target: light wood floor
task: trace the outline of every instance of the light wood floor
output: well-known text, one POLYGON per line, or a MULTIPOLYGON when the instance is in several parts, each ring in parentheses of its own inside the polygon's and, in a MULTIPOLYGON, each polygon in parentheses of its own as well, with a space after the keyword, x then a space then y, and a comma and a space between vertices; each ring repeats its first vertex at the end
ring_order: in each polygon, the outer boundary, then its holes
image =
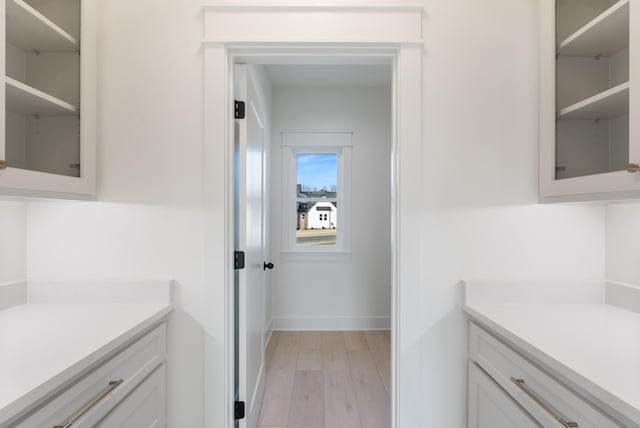
POLYGON ((388 428, 390 423, 390 336, 388 331, 355 331, 351 332, 274 332, 268 346, 266 358, 267 373, 265 391, 258 423, 259 428, 388 428))

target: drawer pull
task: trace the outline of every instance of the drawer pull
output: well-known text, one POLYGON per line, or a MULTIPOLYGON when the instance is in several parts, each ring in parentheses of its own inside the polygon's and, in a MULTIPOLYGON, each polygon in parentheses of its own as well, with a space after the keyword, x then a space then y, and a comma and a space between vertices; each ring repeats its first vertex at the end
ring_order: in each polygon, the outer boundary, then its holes
POLYGON ((579 426, 577 422, 571 421, 567 419, 557 410, 550 404, 534 391, 529 387, 528 387, 523 379, 518 379, 511 376, 511 381, 528 396, 539 405, 555 419, 566 428, 578 428, 579 426))
POLYGON ((121 384, 123 383, 123 379, 119 379, 110 381, 106 387, 97 395, 76 412, 66 421, 61 424, 55 426, 52 428, 68 428, 72 426, 78 420, 95 406, 106 397, 115 389, 121 384))

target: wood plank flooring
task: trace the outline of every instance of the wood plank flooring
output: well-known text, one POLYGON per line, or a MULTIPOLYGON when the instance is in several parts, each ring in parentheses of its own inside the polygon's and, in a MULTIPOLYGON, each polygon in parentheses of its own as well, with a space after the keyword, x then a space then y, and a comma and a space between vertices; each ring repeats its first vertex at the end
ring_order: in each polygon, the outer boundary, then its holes
POLYGON ((348 332, 274 332, 267 348, 266 362, 267 370, 265 391, 258 423, 258 428, 388 428, 390 419, 390 337, 388 331, 352 331, 348 332))

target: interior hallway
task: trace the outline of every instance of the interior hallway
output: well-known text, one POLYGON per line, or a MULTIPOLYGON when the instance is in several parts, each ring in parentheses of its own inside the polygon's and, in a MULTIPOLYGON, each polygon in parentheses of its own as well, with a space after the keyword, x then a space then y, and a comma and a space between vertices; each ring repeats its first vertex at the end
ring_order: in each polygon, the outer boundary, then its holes
POLYGON ((267 370, 265 391, 258 423, 260 428, 337 427, 388 428, 390 419, 390 331, 316 332, 274 332, 267 348, 266 362, 267 370))

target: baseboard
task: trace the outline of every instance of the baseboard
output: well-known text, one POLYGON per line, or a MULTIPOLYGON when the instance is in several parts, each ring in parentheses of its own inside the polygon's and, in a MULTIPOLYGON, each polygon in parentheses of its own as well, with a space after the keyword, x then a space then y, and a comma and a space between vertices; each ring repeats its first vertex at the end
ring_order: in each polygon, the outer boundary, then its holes
POLYGON ((260 368, 258 377, 258 381, 251 396, 251 400, 246 403, 247 407, 248 406, 246 414, 247 420, 247 426, 256 426, 258 422, 258 418, 264 394, 266 381, 265 364, 263 363, 260 368))
POLYGON ((27 285, 26 281, 17 281, 1 284, 0 285, 0 311, 12 307, 28 303, 27 302, 27 285))
POLYGON ((640 287, 632 285, 613 282, 608 281, 606 284, 605 302, 610 305, 616 306, 634 312, 640 313, 640 287))
POLYGON ((272 336, 273 332, 273 323, 274 325, 273 318, 271 319, 270 319, 265 328, 265 334, 264 345, 265 351, 268 346, 272 336))
POLYGON ((316 318, 272 318, 272 325, 273 330, 284 331, 338 331, 361 330, 390 330, 391 326, 391 317, 338 317, 316 318))

